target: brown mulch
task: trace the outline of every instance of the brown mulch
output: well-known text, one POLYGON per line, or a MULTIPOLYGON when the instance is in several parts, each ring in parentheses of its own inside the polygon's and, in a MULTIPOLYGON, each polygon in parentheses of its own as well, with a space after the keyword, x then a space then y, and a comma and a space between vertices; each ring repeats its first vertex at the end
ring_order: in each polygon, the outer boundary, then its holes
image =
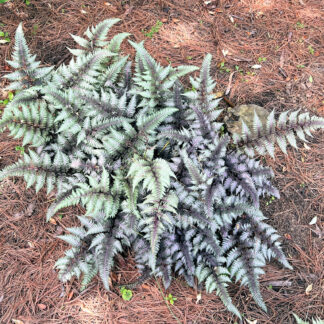
MULTIPOLYGON (((300 108, 324 116, 324 43, 323 34, 324 26, 323 5, 321 1, 303 0, 258 0, 232 1, 158 0, 109 1, 89 0, 80 1, 33 0, 29 6, 22 1, 11 1, 0 5, 0 30, 8 31, 12 39, 19 21, 23 21, 25 33, 31 49, 46 64, 51 65, 69 61, 70 55, 66 48, 74 45, 69 33, 81 35, 87 26, 110 17, 118 17, 123 20, 111 30, 111 36, 120 31, 133 33, 131 39, 138 41, 145 40, 146 48, 161 64, 200 64, 204 55, 209 52, 214 56, 213 71, 219 93, 230 88, 229 98, 234 104, 255 103, 278 111, 300 108), (161 29, 150 39, 145 35, 158 20, 164 23, 161 29), (250 68, 255 64, 262 65, 260 69, 250 68)), ((64 285, 59 282, 53 267, 56 260, 63 255, 66 245, 54 237, 76 223, 74 215, 83 212, 76 209, 67 210, 52 223, 45 223, 44 215, 51 199, 42 191, 36 195, 33 189, 26 190, 23 179, 7 179, 0 184, 0 323, 12 323, 15 318, 25 324, 50 323, 234 323, 235 319, 225 308, 217 296, 203 293, 198 301, 199 292, 189 288, 181 278, 176 279, 166 292, 160 281, 152 279, 133 291, 134 298, 128 302, 123 301, 117 288, 107 293, 96 278, 83 293, 79 294, 77 281, 64 285), (169 293, 178 298, 173 306, 167 304, 163 298, 169 293)), ((267 158, 267 163, 273 167, 282 198, 275 202, 264 201, 263 212, 282 237, 284 249, 295 270, 286 270, 276 263, 269 264, 261 281, 261 288, 269 313, 264 313, 255 305, 248 290, 237 285, 229 288, 234 301, 247 319, 265 323, 294 323, 292 312, 303 318, 324 317, 324 224, 323 200, 324 196, 324 135, 318 132, 310 145, 297 152, 291 150, 288 157, 279 153, 275 161, 267 158), (317 225, 308 224, 317 215, 317 225)), ((133 281, 138 276, 132 257, 119 257, 112 279, 113 284, 133 281)), ((20 153, 14 149, 20 143, 0 134, 0 169, 16 161, 20 153)), ((0 46, 0 75, 8 70, 5 59, 9 59, 13 42, 0 46)), ((126 41, 122 48, 126 53, 135 54, 126 41)))

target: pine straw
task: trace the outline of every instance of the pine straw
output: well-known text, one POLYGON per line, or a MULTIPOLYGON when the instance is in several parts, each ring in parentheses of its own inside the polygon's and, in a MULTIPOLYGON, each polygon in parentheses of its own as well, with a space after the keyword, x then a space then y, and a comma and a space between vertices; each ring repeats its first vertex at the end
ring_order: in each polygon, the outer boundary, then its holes
MULTIPOLYGON (((270 109, 284 110, 299 107, 324 115, 324 96, 322 91, 324 63, 323 38, 324 19, 320 1, 251 0, 239 1, 196 1, 192 0, 158 1, 108 1, 90 0, 80 1, 34 0, 29 7, 22 2, 11 1, 1 6, 0 21, 6 25, 2 29, 9 32, 12 39, 19 20, 23 21, 28 43, 44 64, 58 64, 69 61, 70 55, 66 48, 75 46, 68 33, 81 35, 87 26, 110 17, 118 17, 123 20, 111 30, 111 35, 125 30, 133 34, 131 39, 137 41, 145 40, 146 47, 161 64, 200 64, 204 55, 209 51, 214 57, 212 71, 218 83, 216 90, 224 92, 228 86, 231 90, 229 96, 233 104, 256 103, 270 109), (158 34, 149 39, 144 35, 159 20, 164 23, 158 34), (234 73, 236 64, 243 73, 235 72, 230 83, 230 74, 219 69, 222 61, 234 73), (258 63, 258 57, 265 57, 267 61, 260 63, 262 69, 254 70, 250 67, 258 63), (310 53, 309 45, 314 49, 314 54, 310 53), (229 53, 224 57, 223 50, 229 53)), ((56 223, 45 223, 44 215, 51 199, 42 191, 36 196, 33 189, 26 190, 23 179, 9 179, 0 184, 0 323, 11 323, 12 319, 21 319, 25 324, 47 323, 233 323, 234 319, 215 295, 202 293, 201 300, 197 303, 197 291, 190 289, 179 277, 166 292, 160 281, 152 279, 133 290, 134 298, 129 302, 123 301, 114 285, 134 280, 138 275, 131 256, 120 257, 112 277, 112 292, 106 292, 96 278, 86 291, 80 294, 77 280, 64 286, 59 282, 52 266, 68 246, 54 237, 76 223, 75 215, 83 212, 77 209, 65 209, 62 219, 55 217, 56 223), (169 293, 178 298, 173 306, 167 304, 164 297, 169 293)), ((261 289, 269 311, 266 315, 254 303, 247 289, 236 285, 230 287, 231 297, 249 320, 258 319, 258 323, 293 323, 292 311, 302 317, 323 316, 324 267, 323 229, 323 132, 309 150, 303 149, 288 156, 278 155, 275 162, 267 158, 267 163, 274 168, 282 199, 262 207, 269 220, 283 238, 284 249, 294 267, 294 271, 289 271, 276 264, 269 264, 261 281, 261 289), (318 217, 317 226, 308 224, 314 216, 318 217), (306 295, 306 289, 311 283, 313 289, 306 295)), ((2 134, 0 146, 0 168, 17 160, 19 156, 14 147, 20 143, 2 134)), ((13 43, 0 46, 0 74, 8 70, 4 59, 9 59, 13 43)), ((133 57, 134 51, 126 41, 122 49, 133 57)))

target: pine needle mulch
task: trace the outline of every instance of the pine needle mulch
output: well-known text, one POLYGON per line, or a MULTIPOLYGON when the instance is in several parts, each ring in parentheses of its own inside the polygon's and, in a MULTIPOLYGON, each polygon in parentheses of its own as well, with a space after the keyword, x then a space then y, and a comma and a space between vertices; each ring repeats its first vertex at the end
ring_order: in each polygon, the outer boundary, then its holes
MULTIPOLYGON (((71 58, 66 48, 75 46, 68 33, 81 35, 87 26, 110 17, 118 17, 123 20, 110 33, 129 31, 135 41, 145 40, 146 48, 161 64, 200 64, 204 55, 209 52, 214 56, 213 69, 219 94, 230 89, 228 99, 235 104, 254 103, 279 111, 298 108, 306 109, 319 115, 324 115, 324 65, 323 36, 324 22, 321 1, 294 0, 289 2, 284 0, 210 1, 178 0, 138 1, 60 1, 56 0, 32 1, 28 6, 22 1, 11 1, 0 5, 0 30, 7 31, 12 39, 19 21, 23 21, 26 35, 31 48, 45 64, 59 64, 71 58), (163 23, 158 32, 149 38, 151 28, 159 21, 163 23)), ((217 296, 189 289, 181 278, 176 279, 166 292, 159 280, 152 279, 133 290, 133 300, 124 302, 115 286, 119 284, 133 281, 138 275, 131 256, 120 257, 111 278, 113 288, 107 293, 98 280, 94 280, 81 295, 76 281, 62 286, 52 266, 68 246, 54 237, 63 233, 66 227, 76 224, 75 215, 83 212, 75 208, 66 210, 51 223, 45 223, 44 215, 52 197, 48 196, 42 191, 36 196, 33 189, 25 190, 24 180, 16 178, 6 180, 0 184, 0 322, 21 324, 52 323, 234 323, 235 319, 225 308, 217 296), (169 305, 164 298, 170 293, 177 298, 175 305, 169 305)), ((267 163, 273 167, 282 198, 277 201, 264 201, 263 211, 282 237, 285 252, 294 268, 291 272, 274 263, 268 265, 261 280, 261 289, 268 308, 267 315, 257 307, 246 288, 235 285, 230 288, 231 295, 246 319, 260 323, 294 323, 292 312, 303 318, 324 317, 324 215, 323 209, 324 187, 324 133, 319 133, 309 146, 287 156, 278 153, 276 161, 267 158, 267 163), (317 224, 308 225, 316 216, 317 224)), ((0 134, 0 169, 17 160, 20 153, 15 148, 21 143, 0 134)), ((10 58, 12 43, 0 45, 0 75, 9 70, 4 60, 10 58)), ((132 48, 125 42, 123 49, 127 54, 134 55, 132 48)), ((3 91, 2 99, 8 94, 3 91)))

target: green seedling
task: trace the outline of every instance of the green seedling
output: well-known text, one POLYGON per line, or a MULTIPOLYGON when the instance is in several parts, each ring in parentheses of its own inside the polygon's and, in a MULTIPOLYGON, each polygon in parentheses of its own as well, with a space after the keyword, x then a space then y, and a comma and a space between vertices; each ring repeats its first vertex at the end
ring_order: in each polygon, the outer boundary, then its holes
POLYGON ((0 0, 0 4, 2 4, 8 2, 10 0, 0 0))
POLYGON ((145 36, 151 39, 156 33, 158 33, 163 24, 162 22, 158 20, 155 24, 156 25, 152 26, 150 30, 146 33, 144 33, 145 36))
POLYGON ((225 61, 223 61, 219 64, 219 68, 221 73, 225 72, 230 73, 231 71, 231 69, 225 66, 225 61))
POLYGON ((24 147, 20 146, 16 146, 15 149, 17 151, 21 153, 22 154, 24 154, 24 147))
POLYGON ((301 64, 300 64, 296 66, 298 69, 305 68, 305 65, 301 64))
POLYGON ((235 65, 235 70, 241 74, 242 76, 244 73, 243 69, 242 69, 237 65, 235 65))
POLYGON ((123 300, 128 301, 130 301, 132 299, 133 295, 132 291, 128 289, 124 288, 126 287, 121 287, 120 292, 123 299, 123 300))
POLYGON ((299 22, 298 23, 297 21, 296 26, 298 29, 303 29, 305 26, 303 23, 299 22))
POLYGON ((174 302, 178 299, 171 294, 168 294, 165 298, 165 300, 171 304, 172 305, 174 305, 174 302))
POLYGON ((32 3, 28 0, 25 0, 25 4, 28 6, 32 3))
POLYGON ((271 196, 270 200, 266 202, 266 204, 267 206, 271 204, 276 198, 273 196, 271 196))
POLYGON ((308 49, 309 53, 312 55, 314 55, 315 50, 313 48, 310 44, 307 49, 308 49))
POLYGON ((9 35, 9 33, 4 31, 1 31, 0 29, 0 44, 10 43, 9 42, 11 41, 9 35))
POLYGON ((0 100, 0 105, 5 106, 10 102, 8 101, 12 101, 14 97, 14 96, 13 92, 9 92, 7 98, 3 100, 0 100))
POLYGON ((13 92, 9 92, 8 95, 9 102, 10 101, 12 101, 14 97, 14 96, 13 92))
POLYGON ((267 60, 267 58, 265 57, 258 57, 258 62, 260 63, 268 61, 267 60))

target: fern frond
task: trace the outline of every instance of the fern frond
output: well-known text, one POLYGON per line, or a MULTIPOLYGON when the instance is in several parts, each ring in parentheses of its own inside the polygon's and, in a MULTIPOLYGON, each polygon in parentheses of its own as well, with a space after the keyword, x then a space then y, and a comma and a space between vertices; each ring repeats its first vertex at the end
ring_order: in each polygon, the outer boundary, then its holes
POLYGON ((31 187, 32 185, 36 184, 35 189, 37 193, 46 183, 47 187, 47 193, 49 193, 53 190, 54 186, 58 181, 58 178, 64 178, 69 167, 65 165, 55 165, 52 161, 50 156, 45 152, 40 158, 37 153, 29 149, 29 154, 25 153, 23 159, 24 160, 20 160, 16 163, 6 167, 0 171, 0 182, 5 178, 10 177, 23 176, 27 184, 26 183, 27 188, 31 187))
POLYGON ((22 145, 32 144, 32 145, 37 147, 43 145, 47 141, 50 136, 50 132, 54 132, 54 119, 52 113, 48 111, 46 103, 42 102, 34 102, 27 105, 22 103, 18 106, 11 106, 11 110, 4 114, 0 122, 0 129, 6 127, 10 130, 10 135, 15 138, 19 138, 23 137, 22 145))
POLYGON ((7 61, 8 64, 13 67, 16 71, 3 76, 12 82, 8 87, 8 89, 16 90, 20 90, 28 88, 34 86, 39 86, 43 84, 50 73, 54 67, 49 67, 39 68, 40 62, 36 60, 36 55, 30 55, 29 51, 25 37, 23 32, 22 23, 20 23, 16 31, 15 38, 15 43, 12 61, 7 61))
POLYGON ((219 296, 226 307, 230 311, 236 315, 237 317, 241 319, 241 314, 233 304, 231 299, 228 293, 227 288, 228 282, 231 282, 227 268, 222 268, 216 267, 213 269, 207 266, 201 264, 197 268, 196 273, 199 283, 205 282, 207 292, 212 292, 216 290, 217 295, 219 296))
POLYGON ((299 110, 293 112, 292 111, 288 117, 288 111, 284 112, 279 115, 278 122, 275 121, 273 112, 269 114, 266 125, 263 125, 256 113, 254 116, 254 129, 251 131, 246 124, 242 120, 242 135, 234 134, 234 141, 239 147, 243 148, 248 155, 253 156, 255 150, 262 155, 268 154, 272 157, 274 157, 274 146, 276 142, 283 153, 287 154, 286 146, 289 144, 297 150, 297 138, 304 142, 308 142, 305 135, 312 136, 312 132, 318 129, 324 128, 324 119, 316 116, 309 117, 309 113, 299 113, 299 110))
MULTIPOLYGON (((71 53, 77 56, 81 56, 94 51, 101 48, 106 47, 111 44, 105 40, 110 29, 113 25, 120 21, 120 19, 115 18, 113 19, 107 19, 101 22, 95 26, 90 27, 86 30, 84 34, 88 37, 88 40, 79 36, 70 34, 74 41, 79 45, 85 49, 80 50, 69 49, 71 53)), ((118 52, 118 42, 122 43, 121 37, 114 40, 115 43, 117 43, 114 47, 111 46, 115 53, 118 52)))

